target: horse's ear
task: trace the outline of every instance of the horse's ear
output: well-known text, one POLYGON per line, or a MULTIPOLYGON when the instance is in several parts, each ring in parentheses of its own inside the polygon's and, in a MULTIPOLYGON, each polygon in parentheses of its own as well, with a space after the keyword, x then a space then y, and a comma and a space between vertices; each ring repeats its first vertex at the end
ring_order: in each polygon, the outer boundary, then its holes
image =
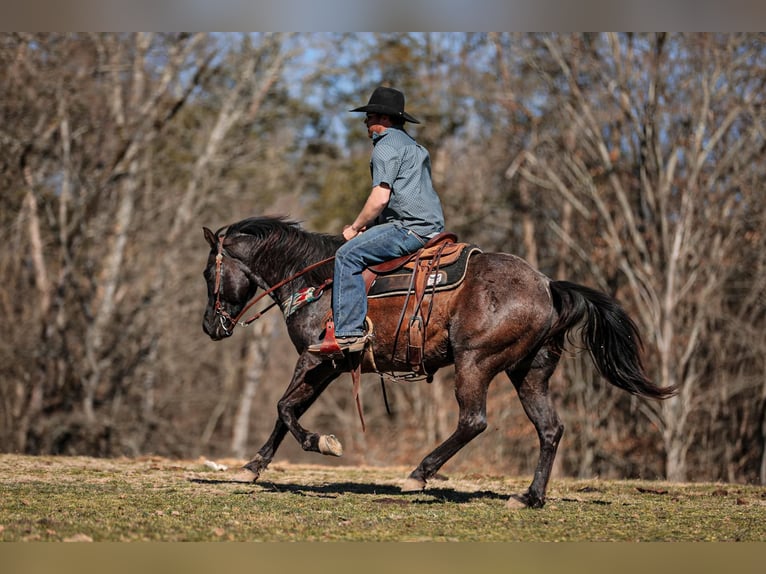
POLYGON ((204 235, 211 248, 217 247, 217 239, 215 235, 211 230, 204 226, 203 228, 204 235))

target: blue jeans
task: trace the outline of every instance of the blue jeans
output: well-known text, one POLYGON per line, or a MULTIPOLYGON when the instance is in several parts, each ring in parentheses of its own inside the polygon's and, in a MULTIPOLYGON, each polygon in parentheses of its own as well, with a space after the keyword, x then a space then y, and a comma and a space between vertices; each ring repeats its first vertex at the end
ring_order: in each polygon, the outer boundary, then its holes
POLYGON ((344 244, 337 251, 334 266, 334 277, 332 293, 332 303, 336 337, 360 336, 364 334, 364 322, 367 312, 367 296, 362 271, 368 266, 373 265, 415 252, 423 246, 426 240, 394 223, 384 223, 370 228, 344 244))

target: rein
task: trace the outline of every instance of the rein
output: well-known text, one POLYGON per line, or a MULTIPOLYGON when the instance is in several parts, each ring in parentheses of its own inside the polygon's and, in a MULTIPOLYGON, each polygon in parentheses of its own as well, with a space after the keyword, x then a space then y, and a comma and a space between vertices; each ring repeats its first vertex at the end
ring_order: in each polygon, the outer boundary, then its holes
MULTIPOLYGON (((223 319, 227 320, 232 328, 237 325, 247 326, 262 316, 273 307, 279 303, 276 299, 263 309, 245 321, 241 321, 242 317, 257 303, 263 298, 272 294, 280 288, 307 273, 321 266, 334 260, 335 256, 332 256, 310 265, 297 273, 279 282, 252 299, 234 318, 224 309, 220 299, 220 289, 222 281, 222 265, 224 253, 223 243, 225 239, 225 234, 219 237, 216 259, 216 269, 214 293, 216 298, 214 310, 221 318, 221 322, 224 330, 229 331, 223 323, 223 319)), ((332 278, 328 278, 321 286, 315 288, 315 293, 319 293, 332 283, 332 278)))

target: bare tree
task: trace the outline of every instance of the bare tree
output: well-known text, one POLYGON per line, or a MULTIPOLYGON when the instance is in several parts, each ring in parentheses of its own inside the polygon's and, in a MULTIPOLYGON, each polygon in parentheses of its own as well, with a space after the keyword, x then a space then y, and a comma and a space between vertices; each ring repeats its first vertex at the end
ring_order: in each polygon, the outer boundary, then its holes
POLYGON ((22 269, 31 261, 30 272, 16 273, 18 290, 28 281, 35 288, 37 299, 26 299, 6 319, 9 334, 33 355, 25 376, 12 376, 3 390, 7 429, 14 434, 14 449, 54 451, 85 448, 97 453, 142 451, 141 443, 157 436, 146 430, 168 424, 159 411, 167 407, 168 398, 157 396, 157 379, 174 370, 167 361, 166 346, 180 343, 172 334, 177 305, 166 305, 169 292, 201 269, 182 265, 193 242, 187 232, 192 219, 211 201, 211 188, 227 178, 219 176, 248 154, 230 152, 241 143, 242 129, 262 120, 265 96, 273 90, 286 59, 281 35, 245 36, 237 50, 221 44, 208 34, 146 34, 52 34, 4 36, 5 86, 4 121, 4 166, 19 166, 17 174, 3 170, 11 185, 18 189, 16 206, 19 249, 4 255, 2 265, 22 269), (168 156, 186 148, 184 142, 192 142, 188 170, 182 158, 168 163, 168 156), (191 136, 179 124, 196 120, 201 127, 191 136), (202 103, 206 97, 219 112, 214 117, 202 103), (128 384, 135 376, 142 385, 128 384))
POLYGON ((583 240, 604 246, 603 258, 591 249, 580 250, 591 258, 592 275, 602 288, 618 294, 636 311, 650 346, 650 355, 655 374, 663 385, 677 385, 681 393, 658 409, 645 406, 641 410, 662 429, 669 479, 684 480, 687 476, 687 455, 698 433, 690 418, 706 401, 709 358, 702 353, 702 342, 713 334, 716 322, 711 311, 717 306, 736 267, 748 212, 755 207, 742 196, 740 180, 752 166, 762 162, 763 147, 749 143, 763 141, 760 78, 743 84, 742 66, 750 67, 764 56, 747 36, 668 36, 660 34, 645 38, 610 36, 548 36, 540 38, 552 65, 547 82, 558 94, 557 121, 572 128, 575 146, 571 149, 556 135, 529 152, 519 170, 521 178, 560 195, 595 234, 566 238, 573 245, 582 245, 583 240))

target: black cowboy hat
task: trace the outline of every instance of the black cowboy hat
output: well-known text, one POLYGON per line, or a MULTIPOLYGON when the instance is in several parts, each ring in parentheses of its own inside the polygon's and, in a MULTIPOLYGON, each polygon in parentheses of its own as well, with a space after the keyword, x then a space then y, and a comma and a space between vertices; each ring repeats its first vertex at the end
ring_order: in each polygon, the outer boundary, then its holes
POLYGON ((401 118, 412 123, 421 123, 416 119, 404 111, 405 98, 403 93, 395 89, 381 86, 375 89, 371 96, 367 105, 350 110, 352 112, 372 112, 401 118))

